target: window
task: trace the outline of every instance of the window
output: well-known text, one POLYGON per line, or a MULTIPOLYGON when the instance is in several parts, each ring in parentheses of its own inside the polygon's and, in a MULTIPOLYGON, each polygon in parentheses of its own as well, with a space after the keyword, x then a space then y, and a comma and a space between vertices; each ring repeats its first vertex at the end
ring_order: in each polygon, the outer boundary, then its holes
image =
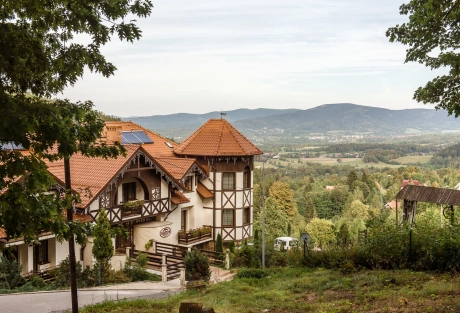
POLYGON ((193 177, 190 176, 186 178, 185 183, 185 187, 187 191, 193 191, 193 177))
POLYGON ((246 167, 243 173, 243 188, 246 189, 251 188, 251 172, 249 167, 246 167))
POLYGON ((48 263, 48 240, 43 240, 45 241, 40 241, 40 244, 36 246, 37 260, 38 264, 43 264, 48 263))
POLYGON ((234 226, 234 210, 223 210, 222 213, 222 226, 234 226))
POLYGON ((250 208, 248 207, 244 208, 243 209, 243 224, 250 224, 250 216, 251 218, 250 213, 250 208))
POLYGON ((225 190, 234 190, 235 188, 235 173, 229 172, 224 172, 222 175, 222 189, 225 190))
POLYGON ((187 223, 187 210, 183 210, 182 212, 181 210, 181 230, 186 231, 187 223))
POLYGON ((129 182, 131 183, 126 183, 122 184, 122 202, 124 202, 124 203, 129 201, 136 200, 136 182, 129 182))

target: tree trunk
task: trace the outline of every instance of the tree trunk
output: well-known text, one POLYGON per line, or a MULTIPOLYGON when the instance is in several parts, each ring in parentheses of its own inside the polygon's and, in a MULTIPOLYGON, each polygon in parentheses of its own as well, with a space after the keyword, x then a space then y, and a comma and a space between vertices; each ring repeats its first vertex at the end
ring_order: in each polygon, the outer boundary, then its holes
MULTIPOLYGON (((78 313, 78 297, 77 293, 76 272, 76 268, 75 245, 74 237, 73 232, 68 240, 69 244, 69 252, 70 274, 72 311, 72 313, 78 313)), ((66 193, 71 193, 70 165, 70 161, 69 157, 64 159, 65 181, 66 193)), ((73 218, 73 210, 71 206, 67 208, 67 221, 71 222, 73 218)))

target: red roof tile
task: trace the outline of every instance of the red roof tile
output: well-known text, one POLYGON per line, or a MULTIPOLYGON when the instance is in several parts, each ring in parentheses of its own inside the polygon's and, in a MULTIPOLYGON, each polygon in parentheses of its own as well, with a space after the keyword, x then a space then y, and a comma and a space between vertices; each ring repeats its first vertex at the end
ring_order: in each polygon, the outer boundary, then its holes
POLYGON ((190 159, 174 157, 168 157, 166 158, 155 158, 156 161, 172 176, 176 179, 178 180, 182 179, 195 162, 195 159, 190 159))
POLYGON ((196 189, 199 195, 205 199, 213 198, 213 193, 204 185, 200 182, 198 182, 196 189))
POLYGON ((147 135, 154 143, 150 143, 142 144, 142 146, 151 156, 156 157, 169 157, 167 156, 173 157, 174 155, 173 150, 178 144, 171 141, 154 132, 132 122, 114 122, 110 121, 105 123, 105 128, 103 134, 107 141, 114 141, 114 138, 108 135, 108 129, 112 129, 117 128, 123 131, 129 131, 140 130, 144 131, 147 135), (167 141, 173 148, 168 147, 166 144, 167 141))
POLYGON ((181 192, 174 190, 171 193, 171 202, 176 205, 184 203, 186 203, 190 202, 190 200, 184 196, 181 192))
POLYGON ((237 130, 228 122, 224 119, 211 119, 207 122, 175 149, 174 152, 179 155, 204 156, 249 156, 262 154, 262 151, 259 149, 237 130))
POLYGON ((6 233, 4 229, 0 228, 0 238, 6 238, 6 233))
MULTIPOLYGON (((81 203, 77 206, 81 207, 85 207, 93 200, 89 195, 95 196, 111 181, 135 153, 139 148, 138 146, 130 145, 125 145, 126 151, 126 157, 120 156, 115 159, 93 158, 86 157, 76 153, 70 160, 71 179, 72 189, 80 193, 81 203), (88 190, 89 194, 84 190, 88 190)), ((49 172, 61 181, 65 181, 64 172, 63 160, 47 163, 49 172)))

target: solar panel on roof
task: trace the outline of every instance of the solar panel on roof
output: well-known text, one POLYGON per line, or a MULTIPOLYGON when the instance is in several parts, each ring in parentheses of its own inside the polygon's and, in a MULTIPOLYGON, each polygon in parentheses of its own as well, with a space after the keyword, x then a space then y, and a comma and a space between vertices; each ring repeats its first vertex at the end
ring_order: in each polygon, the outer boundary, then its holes
POLYGON ((141 144, 142 142, 131 132, 122 132, 122 143, 125 144, 141 144))
POLYGON ((9 143, 5 143, 1 144, 1 149, 4 150, 24 150, 23 146, 19 144, 20 145, 17 145, 11 142, 7 142, 9 143))
POLYGON ((148 137, 144 131, 134 131, 130 132, 126 131, 122 133, 122 143, 125 144, 136 144, 153 143, 153 141, 148 137))
POLYGON ((132 133, 143 143, 153 143, 153 142, 147 135, 144 131, 133 131, 132 133))

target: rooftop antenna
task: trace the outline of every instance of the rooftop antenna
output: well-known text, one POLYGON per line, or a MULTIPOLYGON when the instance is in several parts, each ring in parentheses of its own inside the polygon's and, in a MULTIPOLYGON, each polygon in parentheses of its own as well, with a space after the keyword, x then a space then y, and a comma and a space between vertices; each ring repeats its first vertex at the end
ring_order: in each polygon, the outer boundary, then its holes
POLYGON ((227 113, 223 112, 220 113, 221 117, 222 120, 223 116, 226 116, 227 113))

